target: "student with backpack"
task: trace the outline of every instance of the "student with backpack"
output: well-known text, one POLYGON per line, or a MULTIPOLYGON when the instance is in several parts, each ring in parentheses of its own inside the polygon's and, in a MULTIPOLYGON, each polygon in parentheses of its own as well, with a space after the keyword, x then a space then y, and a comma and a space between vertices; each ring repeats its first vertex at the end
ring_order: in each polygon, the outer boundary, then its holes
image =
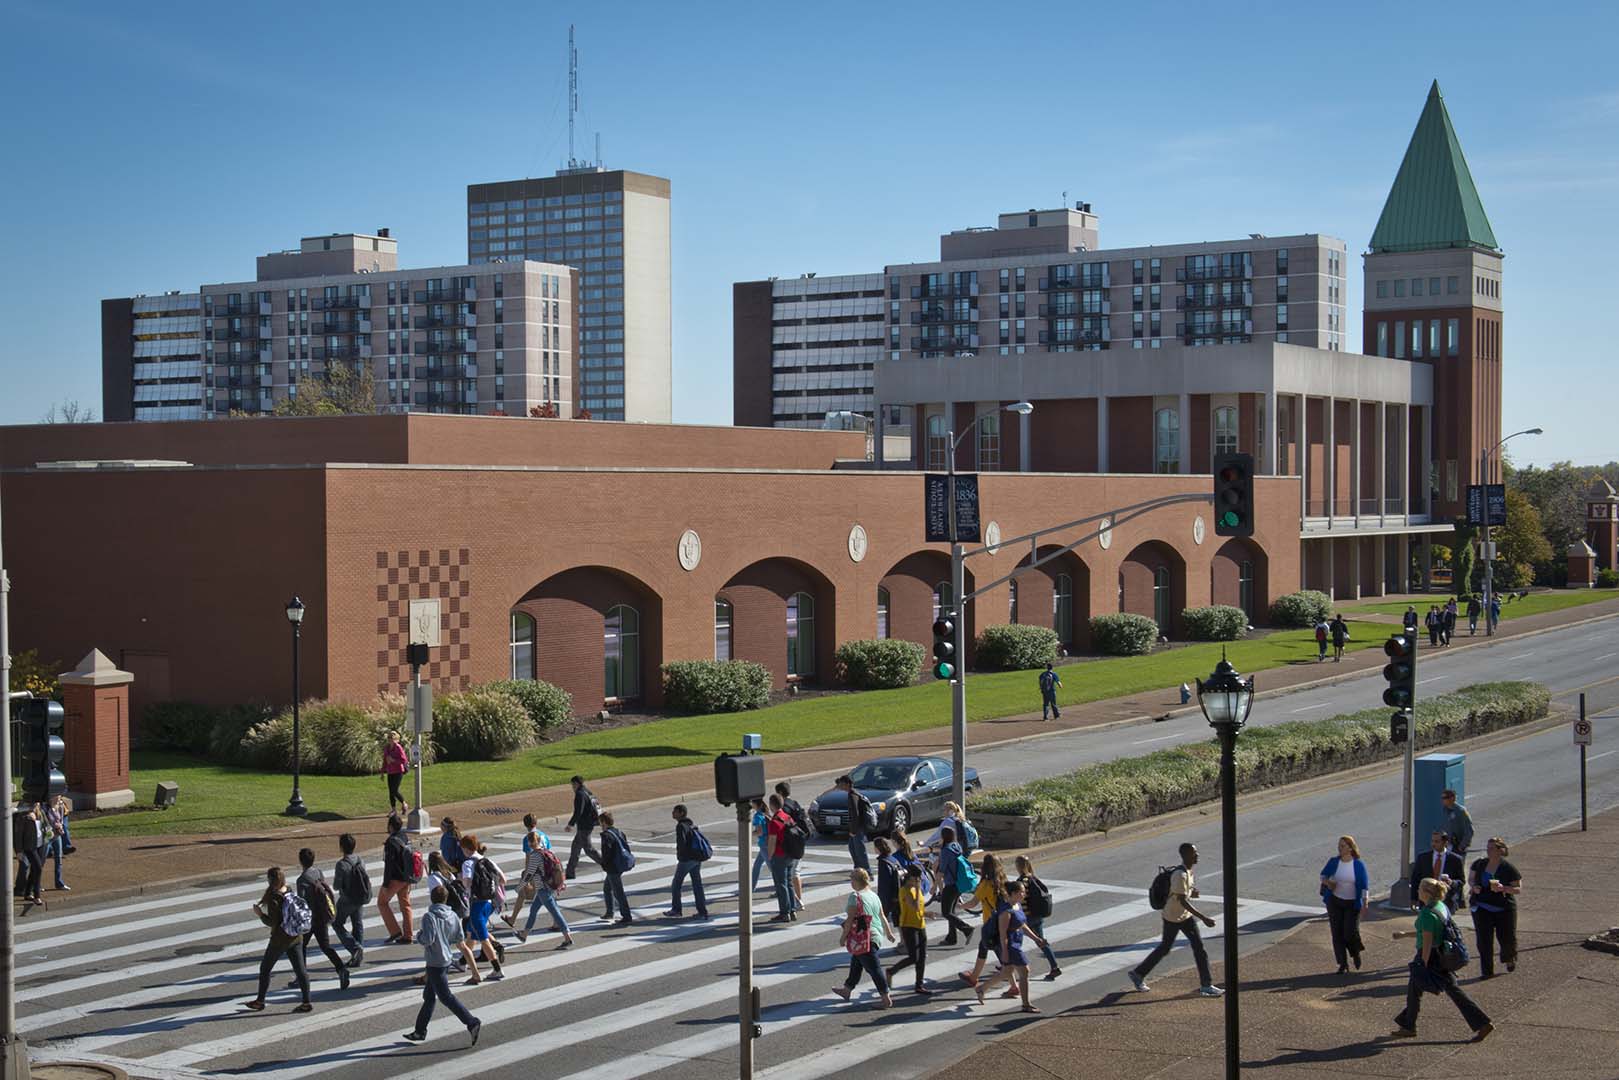
POLYGON ((1472 1042, 1483 1042, 1494 1028, 1488 1016, 1457 984, 1456 974, 1468 961, 1465 946, 1444 902, 1449 887, 1435 878, 1424 878, 1419 885, 1419 898, 1422 906, 1415 920, 1416 954, 1411 962, 1405 1009, 1396 1017, 1396 1029, 1391 1033, 1393 1037, 1414 1037, 1423 994, 1443 992, 1451 999, 1474 1034, 1472 1042))
POLYGON ((407 1041, 425 1042, 427 1027, 433 1014, 436 1001, 441 1001, 466 1027, 471 1039, 471 1045, 476 1045, 481 1029, 481 1023, 455 996, 449 986, 448 971, 454 958, 456 945, 465 948, 464 934, 460 919, 447 907, 448 891, 444 885, 436 885, 430 892, 431 907, 424 915, 419 940, 425 952, 425 970, 421 980, 424 986, 423 1002, 412 1030, 403 1036, 407 1041))
POLYGON ((523 855, 527 856, 536 846, 543 847, 549 851, 552 847, 552 842, 549 836, 539 828, 537 819, 533 813, 524 814, 523 821, 525 832, 522 844, 523 855))
POLYGON ((253 912, 270 931, 270 938, 260 966, 256 997, 245 1004, 246 1009, 261 1012, 265 1007, 265 999, 274 965, 284 956, 291 962, 302 1001, 293 1011, 300 1013, 312 1012, 309 982, 303 956, 302 939, 312 926, 312 914, 307 904, 288 888, 283 872, 279 867, 270 867, 266 872, 267 888, 260 900, 253 905, 253 912))
POLYGON ((849 850, 854 866, 870 873, 870 865, 866 845, 867 836, 878 831, 874 808, 869 800, 854 789, 850 776, 846 774, 837 778, 835 786, 846 794, 848 802, 849 822, 849 850))
POLYGON ((413 940, 413 921, 410 894, 411 887, 420 877, 421 855, 414 851, 404 830, 403 820, 397 814, 391 814, 387 821, 388 835, 383 847, 384 861, 383 885, 377 896, 377 904, 380 916, 389 935, 387 944, 410 944, 413 940), (399 914, 397 920, 390 906, 390 900, 398 900, 399 914))
POLYGON ((768 801, 770 816, 767 826, 767 837, 770 847, 770 865, 779 913, 769 921, 778 922, 796 921, 798 911, 803 907, 793 893, 790 882, 804 853, 807 839, 798 825, 783 809, 782 798, 779 794, 771 794, 768 801))
POLYGON ((321 952, 331 963, 338 975, 341 989, 347 990, 350 984, 350 972, 331 944, 330 931, 336 916, 336 896, 325 880, 323 872, 314 865, 315 855, 311 848, 301 848, 298 854, 301 872, 295 886, 297 894, 312 911, 312 928, 301 936, 300 951, 306 950, 311 936, 315 939, 321 952))
POLYGON ((925 933, 925 900, 922 889, 923 867, 913 862, 906 867, 899 887, 898 902, 898 927, 907 956, 888 969, 887 976, 891 985, 899 971, 909 966, 915 966, 915 979, 914 992, 928 996, 934 992, 924 984, 927 945, 925 933))
MULTIPOLYGON (((459 872, 449 867, 441 852, 434 851, 429 854, 426 872, 423 883, 429 893, 441 885, 446 889, 446 904, 462 922, 464 932, 470 912, 470 901, 465 883, 461 880, 459 872)), ((470 970, 472 974, 466 985, 475 985, 482 981, 474 954, 463 933, 459 943, 461 955, 454 963, 455 970, 470 970)), ((427 977, 423 974, 415 979, 416 985, 424 985, 427 977)))
POLYGON ((762 869, 769 865, 770 847, 768 833, 770 814, 768 805, 763 798, 753 798, 751 802, 751 825, 757 848, 751 870, 751 891, 757 893, 759 889, 759 878, 762 869))
POLYGON ((939 826, 931 836, 921 845, 923 849, 937 851, 942 841, 943 831, 947 828, 951 830, 964 852, 970 857, 973 851, 978 848, 979 836, 977 830, 969 823, 961 806, 953 801, 947 801, 944 805, 944 815, 939 826))
POLYGON ((467 889, 469 904, 467 935, 471 940, 481 943, 482 958, 490 964, 493 979, 503 979, 500 945, 494 941, 488 924, 505 884, 505 875, 496 863, 486 855, 475 834, 467 834, 461 838, 461 846, 466 857, 462 864, 460 877, 467 889))
POLYGON ((969 987, 977 986, 990 953, 998 944, 995 937, 1001 912, 1007 904, 1007 881, 1001 861, 993 854, 985 853, 978 874, 978 884, 973 893, 973 903, 968 905, 968 909, 978 911, 981 915, 980 941, 974 968, 960 974, 969 987))
POLYGON ((356 840, 352 834, 344 833, 339 838, 339 845, 343 854, 334 867, 334 888, 336 895, 336 915, 334 921, 334 929, 339 941, 349 952, 348 965, 351 969, 360 966, 363 960, 364 929, 361 916, 364 906, 373 899, 373 887, 362 858, 356 854, 356 840))
POLYGON ((1027 960, 1022 948, 1024 936, 1030 937, 1044 949, 1050 949, 1041 937, 1029 927, 1029 921, 1021 906, 1024 898, 1024 886, 1016 881, 1007 884, 1004 902, 998 912, 995 937, 1001 966, 997 972, 975 989, 978 1004, 983 1004, 987 991, 995 986, 1003 977, 1013 981, 1013 986, 1005 996, 1021 996, 1023 1013, 1038 1013, 1039 1009, 1031 1004, 1029 997, 1029 976, 1027 960))
POLYGON ((524 815, 523 822, 526 830, 522 842, 522 852, 525 857, 525 866, 510 914, 502 914, 502 919, 510 928, 514 925, 524 903, 534 900, 537 896, 538 878, 528 872, 527 868, 529 856, 537 849, 542 848, 548 852, 551 848, 551 840, 538 826, 536 817, 532 813, 524 815))
POLYGON ((888 984, 879 957, 880 950, 892 942, 894 933, 877 897, 870 887, 870 875, 865 869, 855 868, 850 873, 851 893, 847 900, 840 941, 851 957, 849 975, 843 984, 834 988, 834 993, 848 1001, 862 973, 868 973, 880 996, 879 1008, 886 1009, 893 1005, 888 984))
POLYGON ((671 906, 664 914, 669 917, 678 918, 682 916, 682 889, 684 881, 688 875, 691 881, 697 920, 705 922, 709 919, 701 876, 701 864, 711 858, 713 853, 711 844, 690 818, 685 804, 676 804, 671 811, 676 824, 675 835, 677 865, 671 885, 671 906))
POLYGON ((1062 685, 1060 676, 1055 672, 1052 664, 1048 663, 1038 680, 1042 704, 1042 721, 1054 718, 1061 718, 1055 691, 1062 685))
POLYGON ((1036 876, 1034 863, 1027 855, 1020 855, 1015 860, 1015 866, 1019 875, 1018 882, 1023 888, 1022 909, 1034 939, 1049 965, 1049 971, 1045 977, 1048 981, 1057 979, 1062 973, 1055 954, 1043 934, 1045 920, 1052 916, 1054 909, 1053 898, 1050 888, 1036 876))
POLYGON ((569 780, 574 790, 574 800, 573 813, 565 827, 575 831, 565 871, 565 878, 571 880, 575 878, 580 855, 584 854, 605 869, 604 854, 593 846, 590 839, 591 833, 601 823, 602 813, 595 797, 586 786, 581 776, 575 775, 569 780))
POLYGON ((972 894, 979 884, 978 877, 969 864, 952 828, 943 826, 940 831, 941 846, 938 851, 936 867, 940 884, 940 899, 941 915, 947 920, 948 930, 946 937, 939 942, 938 946, 952 946, 956 944, 959 930, 963 944, 970 944, 974 928, 954 913, 960 896, 972 894))
POLYGON ((1318 649, 1318 663, 1326 660, 1329 637, 1329 625, 1325 619, 1319 619, 1314 626, 1314 634, 1318 649))
POLYGON ((1334 652, 1334 662, 1341 662, 1348 641, 1350 637, 1348 626, 1341 614, 1337 612, 1329 625, 1329 629, 1334 652))
POLYGON ((445 817, 441 822, 441 832, 439 846, 439 851, 451 871, 458 874, 465 857, 460 844, 462 832, 453 818, 445 817))
POLYGON ((611 812, 603 812, 599 815, 602 843, 600 861, 604 871, 603 896, 605 907, 604 919, 610 922, 614 920, 615 904, 620 915, 618 922, 626 925, 633 922, 633 915, 622 881, 623 874, 634 868, 636 861, 627 839, 615 825, 611 812))
MULTIPOLYGON (((515 934, 519 942, 525 942, 532 931, 542 906, 551 914, 554 928, 564 936, 558 949, 566 949, 574 943, 570 930, 556 899, 556 894, 566 889, 565 873, 560 859, 549 847, 536 845, 529 850, 521 880, 525 889, 532 888, 530 908, 525 927, 515 934)), ((509 926, 514 924, 515 916, 505 918, 509 926)))
POLYGON ((1163 925, 1161 942, 1128 975, 1137 992, 1147 992, 1151 988, 1144 982, 1146 975, 1171 951, 1177 935, 1185 935, 1192 950, 1200 980, 1199 996, 1215 998, 1223 996, 1224 990, 1213 984, 1206 952, 1197 925, 1199 921, 1211 928, 1215 926, 1215 920, 1194 908, 1190 901, 1200 896, 1192 870, 1198 860, 1198 850, 1194 844, 1184 842, 1180 847, 1181 863, 1175 867, 1161 868, 1149 887, 1149 904, 1161 912, 1163 925))
MULTIPOLYGON (((782 798, 782 808, 797 824, 806 839, 814 833, 806 810, 799 802, 790 797, 790 785, 787 780, 775 783, 774 790, 782 798)), ((795 901, 795 909, 802 910, 802 878, 795 863, 790 883, 795 901)))
POLYGON ((899 893, 904 870, 896 855, 892 846, 886 838, 878 837, 873 842, 877 857, 876 892, 891 923, 899 923, 899 893))

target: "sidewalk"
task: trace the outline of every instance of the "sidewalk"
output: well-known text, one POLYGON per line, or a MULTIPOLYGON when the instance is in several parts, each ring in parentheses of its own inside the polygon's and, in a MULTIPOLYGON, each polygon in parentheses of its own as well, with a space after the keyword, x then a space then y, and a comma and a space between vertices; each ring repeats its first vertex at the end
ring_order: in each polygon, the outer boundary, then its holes
MULTIPOLYGON (((1410 928, 1413 918, 1371 911, 1362 924, 1365 969, 1338 977, 1324 918, 1308 921, 1279 943, 1241 958, 1242 1072, 1269 1080, 1363 1080, 1367 1077, 1557 1077, 1561 1080, 1610 1080, 1619 1074, 1619 956, 1581 948, 1585 938, 1615 923, 1611 882, 1619 872, 1619 809, 1592 817, 1587 834, 1575 824, 1513 846, 1510 857, 1525 879, 1519 917, 1519 962, 1516 972, 1480 982, 1477 955, 1463 973, 1462 986, 1489 1015, 1496 1029, 1485 1045, 1474 1045, 1454 1006, 1441 996, 1425 996, 1416 1039, 1386 1039, 1403 1004, 1411 941, 1391 939, 1392 930, 1410 928)), ((1224 1076, 1223 1004, 1194 996, 1194 971, 1153 978, 1151 993, 1113 992, 1047 1020, 1019 1028, 936 1076, 936 1080, 972 1080, 1005 1073, 1080 1080, 1213 1080, 1224 1076)), ((1464 913, 1458 918, 1471 950, 1477 951, 1470 918, 1464 913)), ((1216 981, 1222 981, 1221 949, 1210 949, 1216 981)))
MULTIPOLYGON (((311 846, 322 866, 337 859, 337 835, 353 832, 362 851, 379 849, 386 836, 385 793, 379 778, 377 815, 246 834, 165 835, 148 837, 89 837, 76 841, 78 852, 64 860, 63 875, 72 892, 51 891, 51 867, 47 861, 44 896, 52 908, 99 902, 185 881, 202 882, 295 864, 298 847, 311 846)), ((1197 705, 1181 705, 1176 686, 1129 696, 1066 707, 1060 721, 1042 722, 1037 712, 969 724, 969 746, 984 746, 1077 729, 1149 721, 1196 711, 1197 705)), ((866 757, 883 754, 949 753, 951 732, 945 727, 768 755, 771 777, 817 777, 835 775, 866 757)), ((572 791, 565 785, 445 805, 432 801, 431 769, 425 774, 427 802, 435 821, 452 816, 466 832, 511 824, 532 811, 555 836, 572 811, 572 791)), ((689 801, 696 805, 712 793, 712 765, 703 764, 587 782, 604 806, 622 808, 636 803, 689 801)), ((1381 669, 1386 659, 1379 648, 1348 654, 1342 663, 1301 663, 1268 670, 1258 677, 1263 697, 1381 669)), ((1609 601, 1502 622, 1496 638, 1520 636, 1619 613, 1619 598, 1609 601)), ((1476 638, 1458 637, 1450 652, 1490 640, 1481 635, 1476 638)), ((1084 664, 1066 669, 1082 680, 1084 664)), ((1031 704, 1038 701, 1031 672, 1031 704)))

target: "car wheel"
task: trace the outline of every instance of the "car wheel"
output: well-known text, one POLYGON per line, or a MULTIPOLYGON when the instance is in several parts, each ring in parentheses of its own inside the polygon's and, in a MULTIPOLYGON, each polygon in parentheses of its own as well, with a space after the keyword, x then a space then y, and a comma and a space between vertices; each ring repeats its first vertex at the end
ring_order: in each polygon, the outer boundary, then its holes
POLYGON ((911 817, 909 807, 904 803, 897 803, 892 811, 890 830, 890 834, 902 832, 908 829, 911 817))

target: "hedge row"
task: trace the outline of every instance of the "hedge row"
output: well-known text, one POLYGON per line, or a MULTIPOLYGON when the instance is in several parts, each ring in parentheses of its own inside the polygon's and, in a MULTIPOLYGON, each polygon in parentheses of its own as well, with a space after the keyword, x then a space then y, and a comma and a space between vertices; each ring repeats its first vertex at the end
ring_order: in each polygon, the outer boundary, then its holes
POLYGON ((666 707, 677 713, 700 714, 741 711, 760 708, 768 704, 772 675, 762 664, 740 660, 691 660, 665 663, 661 667, 666 707))
POLYGON ((1183 610, 1182 617, 1188 639, 1198 641, 1233 641, 1243 637, 1248 627, 1248 620, 1245 612, 1240 608, 1228 605, 1205 606, 1183 610))
POLYGON ((1055 631, 1047 627, 1025 624, 1009 624, 989 626, 978 635, 976 661, 978 668, 985 670, 1023 670, 1041 668, 1057 659, 1060 642, 1055 631))
MULTIPOLYGON (((1218 798, 1219 750, 1216 740, 1089 766, 1071 773, 971 795, 970 810, 982 814, 1024 815, 1035 818, 1038 842, 1105 829, 1218 798)), ((1239 790, 1251 790, 1337 772, 1397 755, 1402 749, 1389 741, 1389 710, 1376 708, 1327 719, 1245 729, 1238 741, 1235 761, 1239 790)), ((1418 703, 1415 737, 1419 748, 1533 721, 1548 713, 1551 695, 1542 685, 1524 682, 1500 682, 1475 685, 1418 703)))
POLYGON ((1096 616, 1090 620, 1090 629, 1093 643, 1097 651, 1105 655, 1142 655, 1151 651, 1160 634, 1160 628, 1152 618, 1132 613, 1116 613, 1096 616))
POLYGON ((1313 590, 1302 590, 1278 598, 1271 606, 1270 619, 1273 626, 1284 628, 1307 628, 1329 619, 1333 608, 1332 600, 1325 593, 1313 590))
POLYGON ((846 685, 859 690, 896 689, 910 685, 920 673, 925 653, 924 646, 914 642, 893 638, 849 641, 838 647, 835 657, 841 679, 846 685))

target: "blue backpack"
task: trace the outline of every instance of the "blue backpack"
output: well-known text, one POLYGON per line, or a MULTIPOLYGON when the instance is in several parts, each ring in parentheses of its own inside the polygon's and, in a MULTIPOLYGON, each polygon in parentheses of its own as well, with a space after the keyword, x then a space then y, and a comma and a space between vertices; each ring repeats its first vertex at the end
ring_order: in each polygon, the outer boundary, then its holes
POLYGON ((711 844, 697 826, 693 824, 690 845, 697 862, 709 861, 713 854, 713 850, 711 844))
POLYGON ((968 853, 978 849, 980 838, 978 830, 969 822, 961 818, 958 823, 961 834, 963 850, 968 853))
POLYGON ((963 854, 958 856, 954 874, 954 885, 959 894, 965 896, 972 894, 980 882, 979 874, 973 870, 967 857, 963 854))

